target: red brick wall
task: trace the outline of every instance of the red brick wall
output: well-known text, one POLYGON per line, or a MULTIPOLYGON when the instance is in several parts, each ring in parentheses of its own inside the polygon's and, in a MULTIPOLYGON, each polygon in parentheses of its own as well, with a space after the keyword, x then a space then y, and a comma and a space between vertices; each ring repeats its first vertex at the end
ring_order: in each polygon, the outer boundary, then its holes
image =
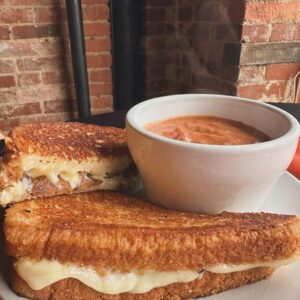
MULTIPOLYGON (((70 53, 68 45, 68 33, 66 21, 66 11, 64 6, 65 0, 0 0, 1 7, 0 14, 0 128, 5 130, 20 122, 58 120, 65 120, 75 115, 74 97, 74 88, 72 80, 70 53)), ((84 30, 85 28, 88 67, 92 112, 96 113, 112 109, 112 98, 110 26, 108 21, 109 15, 108 0, 83 0, 84 30)))
MULTIPOLYGON (((256 0, 203 0, 199 1, 183 0, 146 0, 144 9, 145 27, 141 50, 144 54, 145 91, 144 98, 176 93, 193 92, 213 92, 227 94, 236 94, 250 98, 271 101, 292 101, 291 93, 293 78, 300 68, 300 17, 300 6, 297 0, 266 1, 256 0), (273 53, 279 45, 286 45, 288 49, 281 49, 278 54, 280 59, 274 60, 273 53), (263 49, 257 53, 267 53, 264 58, 252 56, 250 52, 256 49, 263 49)), ((75 115, 74 95, 64 0, 0 0, 1 7, 0 16, 0 128, 7 129, 20 122, 55 120, 65 120, 75 115)), ((111 47, 108 0, 83 0, 83 9, 92 112, 97 113, 112 110, 111 47)))
POLYGON ((142 50, 144 57, 145 64, 144 68, 145 80, 145 85, 144 98, 149 98, 163 95, 176 93, 178 88, 176 69, 176 57, 177 53, 176 46, 176 26, 175 22, 176 14, 176 0, 146 0, 143 14, 145 22, 144 36, 141 42, 142 44, 142 50))
POLYGON ((195 1, 177 0, 177 40, 179 53, 178 54, 178 71, 180 92, 210 92, 226 94, 235 94, 235 82, 238 75, 238 70, 236 66, 223 62, 223 56, 224 48, 227 43, 232 43, 240 41, 241 27, 244 5, 243 1, 222 0, 224 1, 214 0, 195 1))
MULTIPOLYGON (((287 43, 287 49, 295 44, 295 49, 299 47, 300 35, 300 5, 299 0, 265 1, 253 0, 247 2, 244 20, 242 38, 246 44, 258 46, 265 44, 269 45, 270 49, 278 43, 287 43)), ((289 54, 284 55, 284 50, 280 61, 272 62, 272 54, 265 58, 265 63, 258 63, 252 62, 251 65, 241 65, 240 69, 239 80, 237 86, 237 94, 241 96, 268 101, 272 101, 289 102, 293 101, 292 88, 295 74, 300 71, 300 51, 296 53, 294 58, 289 54)))
POLYGON ((146 98, 170 93, 199 92, 210 92, 226 94, 235 94, 246 97, 266 101, 275 101, 288 102, 293 100, 291 92, 295 75, 300 69, 300 7, 299 0, 203 0, 199 1, 185 0, 146 0, 147 6, 145 11, 146 21, 145 54, 146 60, 146 98))
POLYGON ((213 92, 227 94, 235 94, 235 82, 238 75, 238 67, 222 62, 223 48, 227 42, 240 40, 240 27, 243 9, 243 2, 233 5, 231 0, 204 0, 200 1, 180 0, 146 0, 145 15, 145 36, 143 41, 145 56, 145 63, 146 85, 145 98, 175 93, 194 92, 213 92))

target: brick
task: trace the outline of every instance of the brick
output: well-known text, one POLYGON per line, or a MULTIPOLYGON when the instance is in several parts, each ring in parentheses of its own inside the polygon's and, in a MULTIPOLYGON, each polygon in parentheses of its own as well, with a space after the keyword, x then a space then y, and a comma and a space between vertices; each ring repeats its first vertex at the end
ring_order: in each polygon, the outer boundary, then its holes
POLYGON ((238 76, 239 71, 237 66, 225 64, 223 64, 219 62, 207 62, 203 67, 203 72, 207 73, 212 76, 229 81, 235 82, 238 76))
POLYGON ((112 94, 112 84, 110 83, 93 83, 89 85, 90 89, 90 95, 93 96, 110 95, 112 94))
POLYGON ((262 25, 243 25, 242 32, 242 40, 245 42, 254 42, 252 43, 266 42, 268 39, 268 25, 264 25, 266 24, 262 25))
POLYGON ((56 7, 38 7, 34 9, 34 18, 36 23, 55 23, 59 22, 66 21, 66 10, 59 6, 54 6, 56 7))
POLYGON ((110 24, 107 22, 103 22, 101 23, 85 23, 84 26, 84 30, 85 36, 109 36, 110 32, 110 24))
POLYGON ((194 11, 193 7, 191 6, 187 6, 183 7, 179 7, 177 13, 177 20, 180 21, 191 21, 193 19, 194 11))
POLYGON ((300 40, 300 24, 298 24, 295 26, 295 30, 293 38, 295 40, 300 40))
POLYGON ((260 82, 264 80, 265 68, 266 67, 258 66, 241 66, 239 72, 238 81, 241 82, 245 83, 248 82, 260 82))
POLYGON ((252 99, 271 100, 276 100, 281 99, 284 95, 286 84, 286 82, 282 82, 270 83, 266 82, 263 84, 257 84, 242 86, 238 86, 237 91, 237 95, 240 96, 252 99))
POLYGON ((87 57, 87 62, 88 68, 109 67, 112 65, 112 59, 111 54, 88 54, 87 57))
POLYGON ((33 5, 58 5, 60 2, 60 0, 9 0, 9 3, 14 6, 18 6, 33 5))
POLYGON ((70 92, 70 88, 68 85, 62 84, 52 84, 50 85, 39 85, 34 88, 30 89, 29 89, 25 87, 20 87, 17 92, 18 96, 23 102, 28 102, 33 100, 31 99, 38 99, 38 100, 42 99, 46 101, 47 100, 57 100, 68 99, 69 97, 70 92))
POLYGON ((245 0, 231 0, 227 2, 228 4, 227 10, 223 8, 223 10, 221 5, 218 9, 222 9, 221 14, 220 12, 221 18, 219 18, 223 20, 227 23, 228 21, 228 19, 231 24, 242 24, 244 20, 245 4, 245 0))
POLYGON ((236 89, 234 85, 232 83, 225 81, 222 79, 207 75, 203 75, 193 74, 194 75, 191 82, 193 91, 203 93, 201 92, 207 93, 205 92, 214 93, 220 93, 228 95, 232 95, 235 94, 236 89))
POLYGON ((192 38, 199 40, 206 40, 209 38, 210 34, 208 29, 206 25, 202 24, 195 23, 191 23, 191 24, 187 29, 186 27, 185 34, 186 36, 192 38))
POLYGON ((0 127, 2 132, 9 132, 11 128, 12 128, 20 124, 20 119, 19 117, 15 117, 8 116, 0 118, 0 127))
POLYGON ((14 76, 8 75, 4 76, 0 76, 0 88, 7 88, 12 87, 16 85, 14 76))
POLYGON ((85 39, 86 51, 89 52, 96 52, 107 51, 111 51, 111 42, 110 38, 106 37, 107 38, 91 38, 85 39))
POLYGON ((158 51, 163 50, 167 48, 167 40, 165 37, 161 37, 159 36, 157 37, 151 37, 146 39, 144 43, 144 46, 146 53, 153 51, 158 51))
POLYGON ((23 74, 19 74, 17 77, 17 81, 19 86, 25 86, 36 85, 41 83, 40 76, 40 74, 38 73, 25 73, 23 74))
POLYGON ((38 103, 24 103, 22 104, 14 104, 0 105, 0 117, 2 118, 14 116, 14 117, 18 116, 35 114, 37 113, 41 113, 40 104, 38 103))
POLYGON ((146 59, 146 63, 147 67, 149 64, 150 66, 157 65, 165 65, 172 64, 175 58, 176 54, 175 50, 172 54, 172 52, 164 51, 158 51, 156 52, 147 54, 146 59))
POLYGON ((58 25, 54 24, 49 24, 51 25, 41 25, 37 26, 33 25, 28 25, 16 26, 12 28, 13 36, 16 39, 38 38, 44 37, 48 37, 59 36, 60 34, 59 28, 58 25))
POLYGON ((284 23, 280 23, 282 24, 273 24, 272 27, 272 31, 270 39, 271 42, 282 41, 287 41, 292 39, 294 34, 295 27, 294 24, 284 23))
POLYGON ((13 73, 15 70, 15 64, 13 60, 7 60, 1 59, 0 62, 0 74, 7 73, 13 73))
POLYGON ((46 84, 62 83, 66 82, 70 82, 69 76, 67 76, 66 72, 62 70, 61 72, 53 71, 55 72, 43 72, 42 75, 42 81, 46 84))
POLYGON ((211 1, 200 1, 195 7, 196 20, 200 21, 201 22, 211 22, 216 21, 220 22, 221 18, 223 17, 223 13, 221 10, 220 6, 216 5, 211 1))
POLYGON ((111 69, 103 69, 97 70, 97 69, 95 70, 91 70, 89 74, 89 81, 92 82, 111 82, 112 80, 112 74, 111 69))
POLYGON ((45 109, 45 113, 66 112, 70 111, 74 111, 76 107, 76 104, 72 102, 75 102, 67 99, 65 100, 59 100, 45 101, 44 104, 45 109))
POLYGON ((14 103, 18 101, 19 100, 17 96, 17 89, 13 88, 9 89, 0 89, 0 103, 14 103))
POLYGON ((264 85, 260 85, 256 84, 255 85, 239 86, 237 89, 237 96, 239 96, 251 99, 261 99, 263 95, 263 93, 265 89, 264 85))
POLYGON ((84 19, 89 21, 102 20, 107 20, 109 17, 110 13, 108 5, 104 4, 106 5, 98 5, 88 6, 84 8, 83 13, 84 19))
POLYGON ((93 112, 106 111, 111 111, 112 109, 113 97, 109 95, 105 95, 98 98, 92 98, 91 101, 91 107, 93 112))
POLYGON ((167 72, 168 70, 166 66, 158 65, 149 65, 145 70, 145 74, 146 80, 150 80, 154 78, 158 79, 162 78, 161 79, 167 78, 167 72))
POLYGON ((0 41, 0 55, 2 59, 5 58, 16 58, 22 56, 31 56, 35 54, 39 54, 33 52, 31 47, 32 43, 31 43, 26 40, 16 40, 10 41, 12 40, 8 41, 0 41))
MULTIPOLYGON (((220 24, 222 25, 215 25, 212 29, 212 38, 214 39, 221 40, 225 40, 227 41, 225 42, 241 40, 240 39, 242 27, 241 26, 229 24, 230 25, 224 24, 220 24)), ((205 25, 206 29, 207 31, 207 27, 205 25)))
POLYGON ((145 34, 148 36, 162 35, 166 35, 170 34, 175 33, 176 30, 174 25, 173 24, 155 23, 147 23, 145 27, 145 34))
POLYGON ((147 8, 144 13, 145 16, 144 17, 146 23, 149 22, 166 22, 170 23, 174 21, 175 19, 175 7, 170 8, 160 7, 157 7, 153 8, 147 8))
POLYGON ((203 64, 203 61, 210 62, 220 62, 222 61, 223 47, 223 43, 220 41, 208 41, 205 43, 205 47, 203 47, 203 43, 204 42, 200 41, 195 45, 195 52, 193 53, 199 53, 195 56, 194 54, 191 58, 190 54, 194 52, 189 52, 188 58, 190 63, 194 68, 198 66, 203 64))
POLYGON ((29 44, 31 48, 33 55, 41 57, 51 57, 55 56, 59 57, 59 56, 63 57, 65 54, 65 50, 63 49, 63 45, 64 41, 62 38, 58 37, 53 37, 49 38, 41 38, 33 40, 31 40, 29 44))
POLYGON ((154 79, 147 81, 146 89, 148 89, 150 91, 163 91, 167 89, 169 89, 170 85, 170 80, 168 79, 164 79, 156 80, 158 79, 154 79))
POLYGON ((33 12, 31 8, 13 9, 15 8, 9 7, 6 9, 1 8, 0 13, 0 23, 3 24, 22 23, 32 23, 33 21, 33 12))
POLYGON ((296 75, 300 70, 300 63, 294 63, 292 64, 278 64, 268 65, 266 68, 266 80, 287 80, 296 75))
POLYGON ((73 115, 74 118, 76 116, 69 112, 65 112, 61 113, 50 113, 41 115, 41 114, 26 116, 21 116, 19 117, 20 123, 31 123, 50 122, 65 121, 70 119, 73 115))
POLYGON ((278 2, 272 1, 260 2, 262 1, 256 2, 247 2, 246 6, 245 15, 245 21, 252 22, 260 23, 279 22, 286 21, 290 22, 295 21, 300 21, 300 8, 298 0, 293 1, 288 1, 278 2))
POLYGON ((0 40, 5 40, 9 39, 10 32, 8 27, 4 26, 0 26, 0 40))
POLYGON ((50 70, 64 69, 65 66, 63 61, 61 57, 54 57, 50 58, 26 58, 18 59, 17 62, 18 69, 21 71, 37 71, 41 70, 45 71, 50 70))

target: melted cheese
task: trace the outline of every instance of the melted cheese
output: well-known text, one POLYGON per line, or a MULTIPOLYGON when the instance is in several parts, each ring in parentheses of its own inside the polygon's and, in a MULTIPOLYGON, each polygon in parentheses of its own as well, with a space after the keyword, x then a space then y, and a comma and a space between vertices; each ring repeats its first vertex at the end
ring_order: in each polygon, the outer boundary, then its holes
POLYGON ((205 271, 216 273, 229 273, 243 271, 259 267, 266 267, 277 268, 284 265, 292 263, 300 259, 300 256, 269 262, 250 264, 229 265, 225 264, 219 264, 205 267, 202 273, 191 270, 182 270, 171 272, 161 272, 153 270, 147 270, 143 272, 137 272, 137 271, 125 273, 105 271, 105 275, 101 275, 91 268, 80 267, 69 264, 63 264, 56 261, 52 261, 44 259, 40 261, 36 262, 28 260, 20 260, 15 262, 15 268, 20 277, 23 278, 32 289, 39 290, 56 282, 68 278, 73 278, 79 280, 87 286, 99 292, 110 294, 118 294, 126 292, 133 293, 145 293, 157 287, 161 287, 178 282, 190 282, 196 279, 201 279, 205 271))
MULTIPOLYGON (((4 206, 12 202, 17 202, 23 200, 28 192, 29 194, 31 190, 31 182, 30 178, 36 178, 40 176, 44 176, 59 189, 60 188, 59 181, 61 179, 69 183, 72 189, 76 189, 80 184, 83 174, 87 175, 94 180, 99 182, 99 184, 95 184, 91 189, 98 189, 101 184, 101 189, 116 189, 120 181, 115 179, 118 177, 113 175, 123 172, 131 163, 131 158, 127 155, 117 157, 103 158, 101 160, 93 159, 81 162, 73 160, 66 160, 51 158, 41 157, 37 155, 27 155, 23 155, 21 159, 24 177, 20 180, 5 188, 0 193, 0 205, 4 206)), ((5 176, 5 172, 3 169, 0 176, 5 176)))
POLYGON ((131 162, 130 156, 126 155, 116 157, 104 158, 100 159, 94 158, 84 161, 70 160, 66 160, 48 157, 43 157, 32 154, 28 154, 21 157, 24 175, 28 175, 29 177, 34 178, 41 176, 46 176, 54 185, 58 185, 59 181, 59 177, 69 183, 73 189, 79 185, 81 177, 80 173, 89 174, 90 177, 95 180, 101 180, 108 175, 121 172, 128 167, 131 162))
POLYGON ((144 293, 153 289, 153 288, 165 286, 177 282, 189 282, 201 277, 203 275, 193 271, 185 270, 173 272, 161 272, 153 270, 147 270, 141 273, 137 272, 119 273, 121 272, 105 272, 105 275, 101 275, 91 268, 78 267, 73 265, 65 265, 55 261, 50 261, 44 259, 38 262, 34 262, 27 260, 20 260, 15 263, 15 268, 20 277, 24 279, 31 288, 35 290, 39 290, 60 280, 68 278, 73 278, 79 280, 87 286, 99 292, 109 294, 118 294, 126 292, 133 293, 144 293))
POLYGON ((229 273, 243 271, 248 270, 254 268, 262 267, 266 267, 277 268, 300 260, 299 256, 295 257, 293 257, 286 259, 281 260, 277 260, 272 262, 257 263, 251 264, 244 264, 234 265, 220 264, 208 266, 204 269, 207 271, 214 273, 229 273))
POLYGON ((25 197, 26 193, 31 191, 32 186, 31 181, 27 178, 25 177, 20 180, 12 185, 6 188, 0 192, 0 205, 4 206, 8 204, 13 201, 19 201, 23 199, 25 197))

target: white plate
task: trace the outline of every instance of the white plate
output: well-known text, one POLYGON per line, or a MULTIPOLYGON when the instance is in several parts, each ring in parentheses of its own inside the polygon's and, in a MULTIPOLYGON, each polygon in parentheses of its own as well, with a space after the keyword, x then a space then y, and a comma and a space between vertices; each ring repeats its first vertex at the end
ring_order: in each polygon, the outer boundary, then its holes
MULTIPOLYGON (((288 266, 282 267, 278 270, 269 278, 260 282, 224 292, 213 296, 207 297, 207 299, 212 300, 280 300, 284 299, 289 300, 300 300, 300 287, 299 283, 300 273, 300 262, 288 266)), ((300 215, 300 181, 288 173, 286 173, 278 182, 261 208, 262 211, 286 214, 291 214, 300 215)), ((5 300, 17 300, 26 299, 17 296, 11 291, 6 281, 7 275, 7 260, 3 252, 3 247, 0 247, 0 299, 5 300)))

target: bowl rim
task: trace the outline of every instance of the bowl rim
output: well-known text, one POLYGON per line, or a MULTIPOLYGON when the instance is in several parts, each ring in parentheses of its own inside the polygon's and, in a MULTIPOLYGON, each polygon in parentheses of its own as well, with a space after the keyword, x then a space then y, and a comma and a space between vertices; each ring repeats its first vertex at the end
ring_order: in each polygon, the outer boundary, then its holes
POLYGON ((270 148, 279 147, 290 143, 300 135, 300 125, 296 118, 289 113, 279 108, 266 103, 241 97, 216 94, 196 94, 193 93, 189 94, 178 94, 152 98, 142 102, 132 107, 126 114, 126 127, 130 126, 141 134, 147 137, 163 143, 179 147, 182 147, 197 150, 207 150, 221 152, 236 152, 245 151, 249 152, 270 149, 270 148), (154 103, 165 102, 172 102, 189 97, 213 98, 217 97, 220 99, 227 99, 264 107, 274 111, 285 117, 290 124, 290 129, 280 137, 264 142, 252 144, 234 145, 216 145, 192 143, 168 138, 151 132, 135 121, 135 113, 142 108, 146 108, 154 103))

